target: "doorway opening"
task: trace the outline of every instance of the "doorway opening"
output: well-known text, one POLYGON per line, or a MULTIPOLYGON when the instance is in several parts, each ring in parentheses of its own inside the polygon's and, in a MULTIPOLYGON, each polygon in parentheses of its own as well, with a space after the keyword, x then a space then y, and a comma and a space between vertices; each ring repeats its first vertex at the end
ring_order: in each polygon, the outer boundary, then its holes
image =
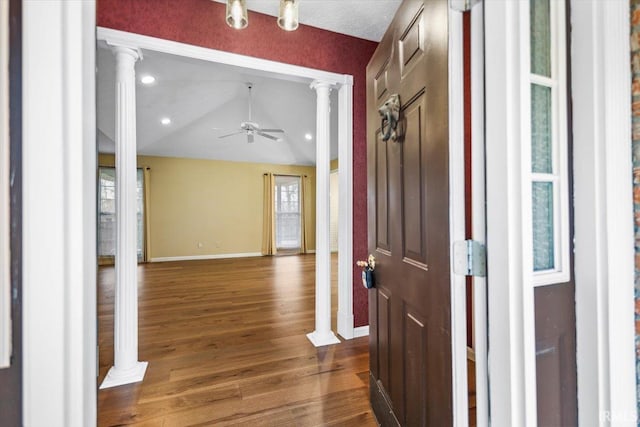
MULTIPOLYGON (((319 81, 327 83, 332 91, 330 104, 339 108, 332 108, 331 127, 335 132, 330 139, 337 142, 335 151, 331 150, 331 158, 339 157, 347 166, 341 169, 340 179, 343 190, 339 196, 341 200, 339 226, 345 237, 339 241, 340 250, 338 274, 338 333, 345 338, 354 337, 352 294, 352 190, 351 164, 352 154, 352 77, 246 57, 208 49, 111 30, 98 28, 99 47, 104 48, 106 44, 116 43, 137 47, 144 54, 145 60, 136 65, 138 71, 142 70, 150 57, 164 55, 171 55, 182 58, 187 62, 207 62, 240 73, 245 83, 248 76, 253 82, 270 79, 280 85, 291 83, 305 89, 311 99, 315 98, 314 89, 308 87, 310 83, 319 81)), ((206 241, 197 237, 193 238, 192 247, 202 251, 193 255, 159 253, 156 248, 164 241, 151 233, 152 241, 148 255, 151 262, 250 256, 257 256, 261 253, 242 251, 227 253, 216 253, 223 245, 239 243, 232 237, 226 239, 213 237, 206 241)), ((325 194, 317 195, 315 208, 316 216, 328 206, 329 165, 327 160, 326 168, 316 164, 314 177, 316 181, 326 179, 325 194)), ((174 117, 167 121, 163 116, 162 120, 139 120, 139 127, 152 125, 167 132, 180 127, 180 117, 174 117), (159 127, 157 121, 166 127, 159 127)), ((316 248, 316 284, 330 281, 329 255, 325 257, 327 265, 318 266, 319 252, 329 254, 329 250, 316 248)), ((172 150, 185 149, 168 136, 162 137, 161 131, 154 130, 164 154, 160 155, 177 157, 172 150)), ((222 129, 213 127, 198 135, 190 135, 200 137, 200 148, 207 150, 217 141, 216 134, 222 129)), ((153 189, 179 184, 179 180, 163 182, 159 177, 158 168, 143 162, 146 169, 151 171, 153 189)), ((299 236, 284 236, 279 242, 286 251, 304 247, 301 232, 299 236)), ((214 98, 209 97, 208 102, 219 102, 225 96, 229 102, 237 97, 228 81, 214 98)), ((319 220, 316 225, 316 236, 329 236, 329 221, 319 220)), ((277 102, 284 102, 280 92, 271 95, 269 108, 266 113, 278 110, 277 102)), ((162 210, 151 204, 151 230, 163 227, 155 223, 162 210)), ((148 141, 138 138, 138 156, 151 154, 148 141)), ((241 191, 234 191, 235 196, 245 199, 250 203, 260 199, 241 191)), ((199 197, 198 204, 206 200, 221 207, 228 206, 213 197, 199 197)), ((185 222, 176 235, 189 235, 191 223, 185 222)), ((253 143, 241 142, 254 148, 263 143, 270 144, 278 141, 262 141, 258 139, 253 143)), ((259 213, 260 208, 249 207, 241 213, 248 215, 259 213)), ((289 152, 294 156, 305 141, 301 139, 300 143, 289 152)), ((202 91, 208 80, 201 82, 190 76, 188 81, 195 80, 203 86, 195 89, 202 91)), ((99 132, 99 143, 108 142, 104 132, 99 132)), ((180 203, 173 200, 166 208, 182 207, 180 203)), ((237 181, 227 175, 221 185, 237 181)), ((220 117, 222 122, 219 126, 228 126, 229 118, 220 117)), ((273 149, 269 154, 279 159, 283 158, 273 149)), ((191 162, 192 152, 180 157, 191 162)), ((226 154, 232 153, 234 149, 229 141, 226 154)), ((258 109, 260 103, 254 100, 254 113, 258 109)), ((175 248, 175 239, 165 239, 175 248)), ((138 113, 145 112, 150 105, 145 105, 138 113)), ((260 88, 259 84, 254 87, 257 96, 260 88)), ((225 161, 240 161, 236 159, 225 159, 225 161)), ((233 220, 242 222, 236 215, 233 220)), ((179 142, 184 143, 187 138, 182 138, 179 142)), ((272 125, 265 120, 264 126, 272 125)), ((203 188, 200 184, 191 187, 203 188)), ((289 183, 281 188, 293 185, 289 183)), ((157 86, 162 82, 159 78, 157 86)), ((284 176, 288 173, 280 171, 284 176)), ((314 182, 309 187, 314 188, 314 182)), ((232 110, 227 108, 223 112, 232 110)))

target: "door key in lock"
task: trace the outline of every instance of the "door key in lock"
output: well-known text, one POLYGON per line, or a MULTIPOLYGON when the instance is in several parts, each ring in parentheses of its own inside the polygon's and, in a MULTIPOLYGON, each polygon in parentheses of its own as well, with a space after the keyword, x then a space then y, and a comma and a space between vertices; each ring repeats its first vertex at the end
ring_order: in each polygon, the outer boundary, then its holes
POLYGON ((374 272, 376 263, 374 255, 369 255, 366 261, 357 261, 356 264, 363 268, 362 275, 362 282, 364 287, 368 289, 373 288, 375 284, 373 272, 374 272))

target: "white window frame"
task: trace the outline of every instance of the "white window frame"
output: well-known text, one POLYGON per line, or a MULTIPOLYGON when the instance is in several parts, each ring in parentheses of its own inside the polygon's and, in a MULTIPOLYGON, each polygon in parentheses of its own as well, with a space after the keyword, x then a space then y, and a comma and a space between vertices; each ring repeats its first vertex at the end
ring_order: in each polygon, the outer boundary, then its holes
POLYGON ((12 350, 11 321, 11 286, 10 263, 10 222, 9 151, 9 87, 8 62, 9 40, 8 36, 9 18, 8 1, 1 1, 0 6, 0 368, 10 367, 10 359, 12 350))
MULTIPOLYGON (((136 246, 138 262, 142 262, 145 258, 145 250, 149 250, 145 246, 146 233, 145 222, 145 211, 146 207, 144 197, 145 180, 143 168, 136 168, 136 183, 137 189, 139 189, 138 184, 142 184, 141 188, 143 193, 142 198, 142 210, 140 213, 136 212, 136 220, 138 225, 137 229, 137 233, 142 232, 142 241, 138 242, 138 236, 136 233, 136 244, 141 243, 140 247, 136 246)), ((98 257, 110 259, 116 256, 100 253, 101 238, 100 227, 100 217, 102 213, 102 208, 101 204, 102 200, 102 184, 99 182, 97 188, 98 210, 98 231, 97 235, 98 241, 98 257)), ((115 178, 115 166, 99 166, 99 180, 101 179, 101 170, 106 169, 113 169, 115 178)), ((140 200, 136 193, 136 206, 140 200)), ((115 247, 117 244, 114 239, 114 255, 116 249, 115 247)), ((116 213, 114 211, 113 215, 115 220, 116 213)), ((114 179, 114 185, 118 185, 117 184, 114 179)), ((114 238, 116 232, 114 228, 114 238)))
POLYGON ((285 251, 290 250, 302 250, 302 232, 303 220, 302 216, 303 212, 303 207, 302 205, 303 201, 301 198, 303 181, 302 177, 297 176, 281 175, 275 174, 275 194, 274 201, 275 225, 276 233, 275 237, 276 245, 276 249, 285 251), (278 231, 279 213, 295 213, 293 212, 284 212, 278 211, 282 204, 280 188, 290 184, 288 183, 282 183, 282 181, 278 182, 278 178, 290 180, 291 182, 296 181, 298 186, 297 195, 298 211, 297 209, 299 232, 298 238, 297 247, 281 246, 279 240, 278 231))
MULTIPOLYGON (((552 136, 552 173, 532 173, 529 168, 531 188, 534 182, 550 182, 553 186, 553 217, 554 269, 534 271, 532 266, 534 287, 567 282, 570 278, 569 182, 567 98, 566 29, 566 2, 562 0, 550 0, 550 33, 551 77, 533 74, 530 69, 530 60, 525 62, 530 78, 528 96, 523 99, 523 111, 527 112, 529 117, 531 113, 531 86, 534 84, 551 89, 552 100, 551 104, 552 136)), ((531 125, 530 120, 524 124, 529 140, 529 147, 531 147, 531 125)), ((527 16, 524 23, 529 30, 526 34, 531 35, 529 9, 525 11, 527 16)), ((523 48, 530 59, 530 40, 527 36, 523 48)), ((529 221, 532 225, 532 212, 533 202, 530 196, 529 221)), ((533 261, 533 237, 532 239, 531 257, 533 261)))

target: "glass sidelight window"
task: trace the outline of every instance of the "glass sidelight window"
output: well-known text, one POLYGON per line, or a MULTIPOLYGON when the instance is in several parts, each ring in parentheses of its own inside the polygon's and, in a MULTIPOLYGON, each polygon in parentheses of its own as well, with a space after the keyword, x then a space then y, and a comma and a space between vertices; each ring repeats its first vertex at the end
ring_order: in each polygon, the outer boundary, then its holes
POLYGON ((555 0, 530 0, 530 102, 531 204, 534 284, 539 285, 564 282, 569 279, 569 227, 568 144, 566 56, 565 2, 555 0))
MULTIPOLYGON (((116 206, 115 191, 116 185, 115 172, 115 168, 111 167, 99 167, 99 174, 98 205, 98 256, 101 258, 114 258, 116 249, 116 206)), ((136 194, 137 216, 137 253, 138 261, 142 261, 144 257, 144 179, 143 169, 137 169, 137 183, 136 194)))

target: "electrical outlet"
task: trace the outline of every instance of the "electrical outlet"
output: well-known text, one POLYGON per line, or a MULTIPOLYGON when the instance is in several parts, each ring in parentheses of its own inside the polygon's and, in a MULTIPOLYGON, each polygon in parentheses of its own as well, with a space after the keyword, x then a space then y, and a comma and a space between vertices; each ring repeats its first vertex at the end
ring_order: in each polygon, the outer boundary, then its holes
POLYGON ((205 245, 201 242, 198 242, 197 247, 199 248, 201 248, 205 245))

